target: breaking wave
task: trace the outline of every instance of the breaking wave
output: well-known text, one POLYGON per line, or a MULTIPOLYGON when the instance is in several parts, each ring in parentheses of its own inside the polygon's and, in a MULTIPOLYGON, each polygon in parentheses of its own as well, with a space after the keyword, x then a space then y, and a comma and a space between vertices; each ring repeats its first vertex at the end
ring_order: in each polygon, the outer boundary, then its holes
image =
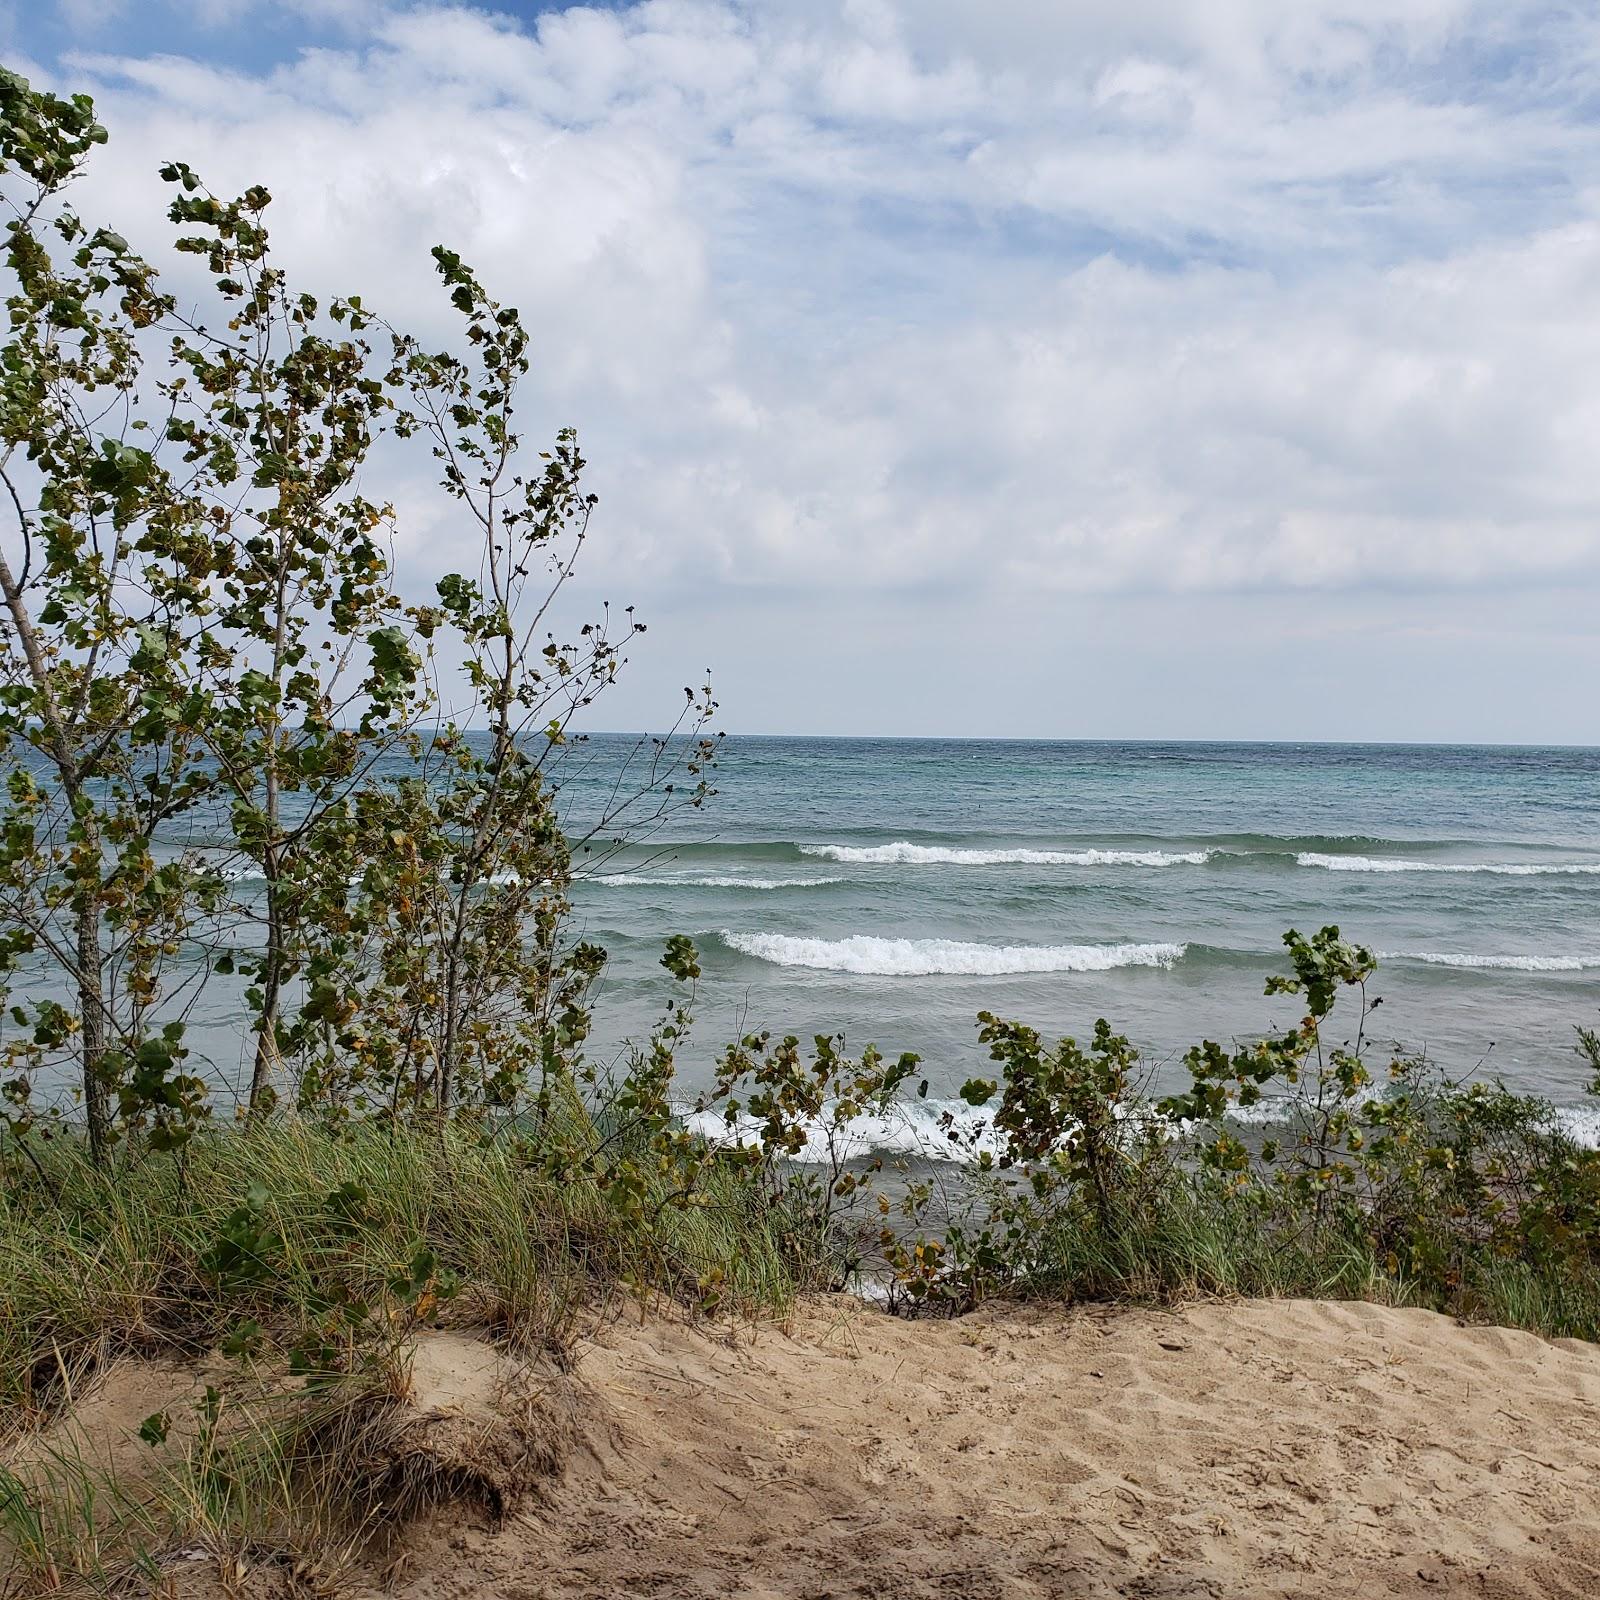
POLYGON ((843 878, 835 876, 796 878, 767 878, 726 876, 662 876, 622 873, 597 874, 581 880, 586 883, 616 887, 685 887, 732 888, 766 891, 816 887, 844 882, 843 878))
MULTIPOLYGON (((993 1107, 975 1108, 960 1100, 928 1099, 897 1103, 886 1113, 862 1113, 835 1127, 829 1115, 802 1123, 805 1144, 793 1157, 804 1164, 825 1164, 835 1159, 852 1160, 887 1154, 917 1157, 925 1161, 972 1162, 986 1154, 998 1157, 1006 1147, 993 1128, 993 1107)), ((688 1112, 684 1117, 687 1128, 715 1144, 759 1143, 764 1123, 744 1112, 731 1121, 716 1112, 688 1112)), ((1176 1135, 1178 1127, 1148 1107, 1122 1108, 1113 1113, 1133 1126, 1156 1127, 1165 1138, 1176 1135)))
POLYGON ((1480 873, 1509 876, 1600 875, 1600 862, 1550 863, 1504 862, 1433 862, 1404 858, 1378 858, 1353 855, 1334 855, 1317 852, 1301 852, 1295 857, 1298 865, 1334 871, 1368 873, 1480 873))
POLYGON ((1438 952, 1394 951, 1379 953, 1379 959, 1414 961, 1437 966, 1470 970, 1510 970, 1530 972, 1550 972, 1579 971, 1600 967, 1600 956, 1485 954, 1438 952))
POLYGON ((860 935, 831 940, 770 933, 740 933, 723 930, 721 940, 735 951, 779 965, 880 976, 963 975, 996 975, 1026 973, 1101 972, 1124 967, 1170 967, 1183 958, 1186 945, 1169 943, 1097 945, 991 945, 940 939, 895 939, 860 935))
POLYGON ((1581 1148, 1600 1151, 1600 1110, 1590 1107, 1558 1107, 1553 1109, 1552 1118, 1557 1128, 1581 1148))
MULTIPOLYGON (((931 1098, 897 1105, 886 1114, 863 1114, 837 1129, 830 1129, 828 1118, 815 1119, 804 1126, 805 1144, 793 1158, 804 1164, 822 1164, 836 1158, 851 1160, 890 1154, 914 1157, 927 1161, 972 1162, 986 1153, 998 1157, 1004 1149, 992 1126, 993 1107, 974 1108, 961 1101, 931 1098)), ((758 1142, 763 1124, 743 1113, 731 1124, 716 1112, 687 1112, 683 1120, 692 1131, 714 1143, 758 1142)), ((1600 1149, 1600 1110, 1586 1107, 1553 1107, 1550 1112, 1550 1125, 1583 1148, 1600 1149)), ((1293 1124, 1298 1107, 1288 1097, 1270 1097, 1250 1107, 1231 1107, 1226 1120, 1264 1130, 1293 1124)), ((1179 1137, 1190 1125, 1173 1122, 1146 1106, 1129 1113, 1168 1138, 1179 1137)), ((1373 1086, 1357 1103, 1381 1098, 1381 1091, 1373 1086)))
POLYGON ((877 846, 820 845, 804 844, 799 847, 803 854, 840 862, 868 864, 952 865, 993 865, 1012 864, 1066 866, 1106 866, 1119 865, 1149 867, 1204 864, 1216 853, 1211 850, 1186 851, 1091 849, 1069 851, 1016 848, 967 848, 919 845, 904 840, 877 846))
MULTIPOLYGON (((824 1164, 835 1158, 858 1159, 879 1153, 921 1157, 925 1160, 963 1162, 975 1159, 982 1153, 1001 1154, 1001 1146, 990 1126, 990 1112, 977 1110, 960 1101, 928 1100, 894 1107, 888 1114, 861 1114, 835 1130, 827 1118, 811 1119, 802 1126, 806 1142, 793 1158, 802 1164, 824 1164)), ((714 1112, 690 1112, 683 1118, 688 1129, 715 1144, 759 1141, 763 1123, 743 1113, 730 1124, 725 1117, 714 1112)))
MULTIPOLYGON (((1226 1115, 1229 1122, 1265 1129, 1291 1125, 1308 1106, 1305 1100, 1287 1096, 1269 1096, 1249 1107, 1231 1106, 1226 1115)), ((1583 1106, 1551 1106, 1543 1119, 1546 1126, 1562 1134, 1584 1149, 1600 1149, 1600 1109, 1583 1106)), ((1376 1084, 1352 1099, 1357 1107, 1384 1098, 1383 1089, 1376 1084)))

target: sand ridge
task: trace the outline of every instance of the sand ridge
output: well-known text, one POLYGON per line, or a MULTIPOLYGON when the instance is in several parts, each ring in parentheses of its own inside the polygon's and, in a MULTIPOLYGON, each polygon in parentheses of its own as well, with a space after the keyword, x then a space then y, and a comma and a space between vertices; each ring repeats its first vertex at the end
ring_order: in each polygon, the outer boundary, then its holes
POLYGON ((569 1460, 563 1482, 497 1533, 461 1518, 417 1532, 401 1593, 417 1600, 598 1600, 602 1597, 1029 1597, 1481 1596, 1600 1597, 1600 1347, 1457 1323, 1429 1313, 1350 1303, 1240 1302, 1173 1309, 989 1310, 959 1321, 898 1321, 841 1297, 806 1305, 787 1329, 735 1335, 662 1319, 612 1324, 581 1354, 576 1372, 610 1420, 569 1460))
MULTIPOLYGON (((607 1600, 621 1596, 779 1600, 1086 1597, 1231 1600, 1277 1597, 1600 1597, 1600 1346, 1461 1324, 1427 1312, 1310 1301, 1200 1303, 1174 1309, 992 1307, 960 1320, 903 1321, 842 1295, 804 1302, 785 1327, 692 1323, 668 1309, 612 1315, 563 1364, 522 1363, 470 1330, 423 1330, 412 1360, 408 1395, 372 1471, 419 1465, 448 1480, 460 1497, 412 1522, 401 1515, 367 1553, 332 1564, 251 1554, 232 1579, 179 1551, 164 1580, 184 1600, 289 1600, 313 1593, 362 1600, 607 1600)), ((248 1406, 251 1381, 215 1357, 201 1363, 117 1361, 76 1396, 73 1410, 7 1452, 21 1462, 57 1445, 137 1480, 155 1461, 136 1428, 153 1409, 171 1408, 175 1438, 193 1429, 193 1399, 208 1381, 248 1406)))

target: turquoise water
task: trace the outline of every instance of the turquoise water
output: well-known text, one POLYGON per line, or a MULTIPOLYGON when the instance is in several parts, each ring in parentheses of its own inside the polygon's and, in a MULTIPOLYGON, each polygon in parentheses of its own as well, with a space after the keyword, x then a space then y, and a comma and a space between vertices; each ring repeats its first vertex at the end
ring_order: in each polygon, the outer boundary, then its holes
MULTIPOLYGON (((743 1032, 844 1033, 848 1046, 917 1051, 931 1083, 923 1120, 950 1106, 962 1081, 988 1066, 973 1019, 986 1008, 1054 1034, 1088 1035, 1101 1015, 1142 1048, 1157 1091, 1181 1083, 1181 1051, 1201 1038, 1243 1039, 1294 1019, 1292 1002, 1262 996, 1264 975, 1282 969, 1281 933, 1333 923, 1382 954, 1371 1031, 1462 1075, 1494 1076, 1552 1099, 1586 1140, 1600 1144, 1600 1102, 1585 1100, 1573 1025, 1600 1022, 1600 750, 739 738, 726 740, 705 809, 675 811, 644 838, 582 855, 572 934, 599 941, 611 956, 596 998, 595 1052, 610 1060, 645 1035, 676 987, 658 963, 667 936, 688 933, 702 952, 695 1035, 679 1059, 687 1098, 709 1078, 718 1050, 743 1032)), ((574 833, 636 781, 638 740, 604 734, 562 751, 559 806, 574 833)), ((247 1076, 246 1013, 236 980, 212 978, 187 1011, 194 1065, 227 1093, 247 1076)), ((228 836, 223 815, 188 818, 172 847, 221 847, 228 836)), ((253 880, 242 876, 240 942, 250 941, 253 880)), ((46 993, 59 980, 42 971, 30 980, 46 993)))
MULTIPOLYGON (((1103 1015, 1144 1049, 1158 1086, 1179 1081, 1178 1054, 1197 1039, 1246 1037, 1293 1016, 1292 1003, 1262 997, 1263 975, 1282 968, 1281 933, 1332 924, 1381 953, 1376 1036, 1427 1052, 1452 1073, 1497 1077, 1568 1107, 1574 1126, 1600 1132, 1572 1046, 1573 1026, 1600 1013, 1600 751, 1569 749, 744 738, 728 740, 707 809, 673 817, 648 842, 590 856, 577 896, 578 926, 613 958, 598 1002, 598 1047, 613 1052, 642 1032, 672 986, 656 962, 668 933, 689 933, 702 950, 698 1042, 685 1063, 690 1084, 703 1077, 716 1047, 741 1031, 831 1032, 924 1056, 936 1101, 985 1064, 974 1013, 991 1008, 1053 1033, 1087 1034, 1103 1015)), ((569 783, 563 799, 574 819, 591 810, 624 741, 594 739, 589 772, 569 783)))

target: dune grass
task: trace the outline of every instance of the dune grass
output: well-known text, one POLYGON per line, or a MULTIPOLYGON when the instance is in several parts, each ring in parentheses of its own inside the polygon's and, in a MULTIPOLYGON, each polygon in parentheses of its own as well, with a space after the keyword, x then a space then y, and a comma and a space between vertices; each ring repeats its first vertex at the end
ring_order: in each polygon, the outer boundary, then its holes
POLYGON ((1485 1242, 1457 1244, 1448 1271, 1410 1269, 1348 1233, 1311 1228, 1306 1218, 1259 1195, 1226 1197, 1182 1171, 1173 1171, 1158 1191, 1136 1207, 1119 1208, 1107 1225, 1084 1206, 1066 1206, 1037 1230, 1000 1293, 1035 1301, 1161 1303, 1206 1297, 1359 1300, 1429 1309, 1471 1321, 1523 1329, 1544 1336, 1600 1340, 1600 1273, 1571 1255, 1553 1251, 1521 1259, 1485 1242))
POLYGON ((36 1147, 37 1166, 10 1152, 0 1196, 0 1596, 158 1591, 163 1551, 204 1549, 224 1570, 259 1556, 336 1571, 393 1505, 369 1505, 373 1481, 355 1470, 404 1419, 410 1343, 424 1326, 447 1324, 486 1334, 510 1352, 561 1360, 583 1324, 619 1293, 756 1316, 782 1311, 795 1287, 762 1193, 731 1168, 709 1167, 691 1204, 680 1204, 668 1174, 620 1207, 589 1174, 555 1173, 507 1131, 491 1140, 454 1125, 355 1125, 339 1132, 290 1119, 208 1129, 176 1156, 148 1154, 102 1169, 70 1138, 36 1147), (172 1447, 129 1480, 79 1450, 70 1432, 24 1451, 25 1465, 5 1446, 67 1414, 98 1371, 120 1356, 209 1359, 230 1351, 246 1401, 203 1388, 173 1419, 172 1447))
POLYGON ((47 1146, 42 1173, 14 1161, 0 1200, 0 1421, 40 1411, 110 1355, 208 1351, 241 1332, 286 1349, 327 1324, 332 1308, 375 1305, 397 1291, 451 1319, 480 1326, 518 1350, 563 1347, 596 1298, 622 1286, 689 1297, 711 1280, 731 1303, 758 1311, 782 1307, 792 1289, 775 1240, 748 1187, 711 1171, 693 1206, 672 1205, 665 1185, 630 1213, 619 1212, 591 1179, 564 1181, 529 1161, 511 1138, 487 1141, 450 1127, 356 1125, 336 1135, 304 1122, 282 1120, 205 1132, 177 1157, 148 1156, 108 1169, 96 1168, 71 1140, 47 1146))
POLYGON ((0 1444, 68 1411, 96 1372, 122 1354, 216 1361, 219 1351, 262 1381, 219 1421, 212 1392, 176 1430, 161 1473, 121 1483, 62 1443, 31 1453, 27 1472, 0 1468, 0 1598, 47 1592, 94 1595, 158 1586, 164 1552, 199 1547, 226 1565, 264 1551, 335 1574, 357 1559, 388 1480, 351 1471, 405 1422, 408 1351, 421 1329, 444 1324, 486 1335, 510 1352, 561 1361, 597 1307, 622 1294, 750 1317, 781 1312, 801 1289, 839 1281, 843 1262, 879 1251, 897 1308, 956 1313, 983 1299, 1148 1303, 1217 1296, 1367 1299, 1556 1335, 1600 1340, 1600 1275, 1594 1268, 1593 1161, 1547 1128, 1539 1105, 1504 1096, 1440 1101, 1426 1148, 1462 1158, 1414 1164, 1410 1143, 1359 1168, 1367 1199, 1332 1207, 1259 1171, 1220 1177, 1189 1151, 1139 1138, 1103 1147, 1101 1173, 1048 1156, 1008 1174, 966 1171, 948 1216, 909 1206, 895 1228, 868 1184, 827 1184, 786 1162, 779 1140, 760 1162, 691 1142, 675 1166, 658 1144, 630 1145, 626 1126, 567 1103, 537 1142, 511 1122, 491 1137, 475 1122, 357 1123, 337 1130, 293 1117, 205 1128, 178 1153, 140 1152, 101 1168, 69 1137, 35 1145, 32 1160, 0 1146, 0 1444), (1462 1131, 1478 1127, 1487 1107, 1498 1135, 1492 1162, 1462 1131))

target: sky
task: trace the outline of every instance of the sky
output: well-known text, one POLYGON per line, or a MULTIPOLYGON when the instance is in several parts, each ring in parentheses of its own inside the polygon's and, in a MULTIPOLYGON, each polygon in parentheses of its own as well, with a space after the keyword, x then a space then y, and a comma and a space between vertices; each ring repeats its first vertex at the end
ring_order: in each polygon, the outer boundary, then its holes
MULTIPOLYGON (((217 191, 267 184, 279 262, 315 293, 352 292, 430 337, 450 327, 427 251, 446 242, 527 319, 536 352, 523 421, 529 441, 576 425, 600 502, 576 600, 635 604, 650 626, 599 725, 657 727, 708 666, 731 731, 836 734, 1600 743, 1600 6, 1499 0, 659 0, 603 7, 438 5, 400 0, 0 0, 5 60, 42 84, 93 93, 112 138, 76 200, 161 262, 169 234, 158 165, 188 159, 217 191)), ((400 555, 420 581, 464 538, 423 473, 385 459, 402 519, 400 555)))

